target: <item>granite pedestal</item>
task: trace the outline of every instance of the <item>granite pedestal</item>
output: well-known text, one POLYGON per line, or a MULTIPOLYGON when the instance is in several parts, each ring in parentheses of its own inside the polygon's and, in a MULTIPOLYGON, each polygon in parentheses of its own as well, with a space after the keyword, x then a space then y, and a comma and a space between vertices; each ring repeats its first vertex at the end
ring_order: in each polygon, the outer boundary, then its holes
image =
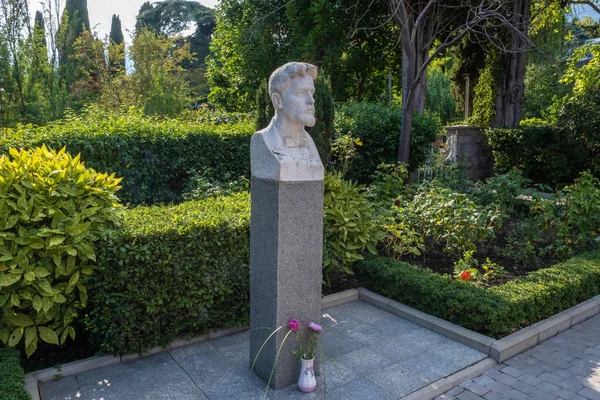
MULTIPOLYGON (((250 363, 254 360, 261 347, 273 330, 281 326, 286 326, 289 319, 297 319, 302 324, 320 321, 321 307, 323 220, 323 181, 280 181, 252 178, 251 187, 252 206, 251 211, 251 245, 250 318, 251 323, 250 340, 250 363)), ((269 381, 272 370, 271 386, 276 389, 285 387, 297 381, 300 366, 299 359, 290 352, 299 347, 294 335, 289 335, 282 346, 287 331, 287 326, 268 341, 262 350, 254 366, 254 370, 265 382, 269 381), (274 362, 279 352, 277 363, 274 362)))

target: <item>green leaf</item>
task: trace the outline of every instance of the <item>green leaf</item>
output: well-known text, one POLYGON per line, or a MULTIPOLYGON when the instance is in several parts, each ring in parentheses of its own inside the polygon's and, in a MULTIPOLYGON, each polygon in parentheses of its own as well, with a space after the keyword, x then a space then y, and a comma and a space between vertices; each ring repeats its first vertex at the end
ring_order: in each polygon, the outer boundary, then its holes
POLYGON ((59 344, 59 340, 58 336, 55 331, 46 327, 41 327, 41 326, 37 329, 39 329, 39 335, 43 341, 47 342, 46 343, 58 345, 59 344))
POLYGON ((10 296, 10 293, 6 293, 8 294, 0 294, 0 307, 4 306, 8 300, 10 296))
POLYGON ((9 328, 7 327, 3 328, 5 329, 0 330, 0 342, 4 343, 6 345, 9 339, 10 333, 9 328))
POLYGON ((20 313, 19 313, 15 315, 6 314, 4 317, 6 321, 15 326, 23 327, 27 327, 33 325, 33 323, 32 319, 28 316, 24 314, 20 313))
POLYGON ((15 347, 20 341, 23 335, 23 328, 21 327, 16 327, 18 328, 14 329, 9 338, 8 342, 8 346, 11 347, 15 347))
POLYGON ((96 261, 96 257, 94 251, 92 247, 84 243, 80 243, 76 245, 78 250, 80 254, 82 253, 89 259, 96 261))
POLYGON ((33 299, 32 302, 33 308, 38 312, 42 309, 43 303, 42 304, 42 299, 40 296, 36 295, 33 299))
POLYGON ((66 251, 69 255, 74 256, 78 255, 77 254, 77 250, 74 248, 70 246, 68 246, 66 247, 66 251))
POLYGON ((86 287, 82 284, 78 284, 76 285, 80 295, 80 300, 83 305, 86 305, 88 300, 88 295, 86 287))
POLYGON ((66 301, 66 299, 64 295, 59 293, 53 298, 54 303, 61 304, 65 303, 66 301))
POLYGON ((24 279, 29 282, 31 282, 35 280, 36 279, 36 275, 33 271, 29 271, 24 274, 24 279))
POLYGON ((54 303, 50 298, 46 297, 42 297, 42 308, 45 313, 48 313, 50 310, 54 305, 54 303))
POLYGON ((50 275, 50 272, 46 269, 43 267, 36 267, 34 270, 35 274, 37 278, 44 278, 50 275))
POLYGON ((36 281, 40 289, 46 293, 43 295, 54 295, 54 291, 51 286, 49 282, 45 279, 39 279, 36 281))
POLYGON ((60 267, 62 262, 62 256, 60 254, 56 254, 52 256, 54 262, 57 267, 60 267))
POLYGON ((80 274, 78 270, 77 272, 74 273, 69 280, 68 286, 72 288, 75 284, 76 285, 80 278, 80 274))
POLYGON ((6 274, 2 274, 2 276, 0 276, 0 287, 3 287, 10 286, 17 282, 21 279, 21 274, 7 273, 6 274))
POLYGON ((66 237, 67 236, 55 236, 50 239, 49 246, 50 247, 59 245, 65 241, 66 237))
POLYGON ((36 335, 34 340, 30 343, 30 345, 25 347, 26 354, 28 358, 37 350, 38 344, 38 336, 36 335))
POLYGON ((37 329, 34 325, 33 327, 29 327, 25 329, 25 346, 28 347, 35 340, 37 344, 37 329))

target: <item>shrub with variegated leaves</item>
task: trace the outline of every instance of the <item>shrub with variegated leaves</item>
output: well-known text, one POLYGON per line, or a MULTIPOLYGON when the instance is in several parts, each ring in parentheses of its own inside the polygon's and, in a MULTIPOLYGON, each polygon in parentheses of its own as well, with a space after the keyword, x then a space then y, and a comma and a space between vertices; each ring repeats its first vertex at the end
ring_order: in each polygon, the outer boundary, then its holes
POLYGON ((64 343, 68 337, 75 338, 75 331, 72 324, 80 309, 86 305, 88 296, 86 286, 87 279, 93 272, 96 260, 94 244, 101 234, 117 222, 119 206, 115 193, 119 188, 120 178, 86 168, 78 156, 74 157, 65 152, 65 148, 58 152, 50 151, 44 146, 29 151, 10 149, 10 156, 0 156, 0 341, 11 348, 24 340, 27 357, 34 353, 40 340, 56 345, 64 343))

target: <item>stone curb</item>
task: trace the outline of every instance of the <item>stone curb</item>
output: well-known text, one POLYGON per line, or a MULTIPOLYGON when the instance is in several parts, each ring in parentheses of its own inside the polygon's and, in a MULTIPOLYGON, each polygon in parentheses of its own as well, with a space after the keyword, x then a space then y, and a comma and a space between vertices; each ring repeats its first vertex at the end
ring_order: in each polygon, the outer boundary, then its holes
MULTIPOLYGON (((158 346, 148 349, 145 353, 141 354, 136 353, 118 356, 96 356, 85 359, 67 363, 58 368, 53 367, 31 372, 25 375, 25 388, 34 400, 40 400, 38 384, 52 380, 57 376, 63 377, 110 365, 139 359, 180 347, 204 341, 208 339, 215 339, 228 335, 248 330, 248 327, 230 328, 219 330, 212 330, 207 334, 195 337, 189 340, 183 339, 176 339, 172 341, 165 347, 158 346)), ((323 308, 333 307, 333 306, 347 303, 359 299, 359 293, 357 289, 353 289, 327 296, 322 299, 323 308)))
POLYGON ((595 315, 600 313, 600 294, 586 301, 546 319, 514 333, 508 336, 494 342, 491 347, 489 355, 498 362, 502 362, 541 343, 546 340, 595 315))
POLYGON ((355 289, 351 289, 333 294, 323 297, 322 302, 322 308, 328 308, 344 304, 359 299, 359 290, 355 289))
POLYGON ((445 378, 443 378, 400 399, 405 400, 428 400, 440 395, 470 379, 479 376, 489 369, 497 365, 499 363, 488 357, 471 366, 457 372, 445 378))
POLYGON ((360 299, 372 305, 461 343, 471 347, 488 355, 494 360, 499 363, 527 350, 585 320, 600 313, 600 294, 577 305, 501 339, 497 340, 469 330, 449 322, 425 313, 383 296, 364 288, 358 288, 360 299))

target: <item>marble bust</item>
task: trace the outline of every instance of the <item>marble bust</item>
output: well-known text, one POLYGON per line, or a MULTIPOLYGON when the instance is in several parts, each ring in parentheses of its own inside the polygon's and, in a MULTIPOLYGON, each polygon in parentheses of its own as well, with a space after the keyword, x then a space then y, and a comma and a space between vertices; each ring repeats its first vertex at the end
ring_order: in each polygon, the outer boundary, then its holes
POLYGON ((317 68, 313 65, 307 63, 291 62, 278 68, 271 74, 268 85, 269 94, 275 110, 275 115, 267 127, 255 133, 251 140, 251 169, 253 178, 281 181, 308 181, 323 180, 324 168, 313 140, 304 128, 314 126, 315 122, 314 110, 314 80, 317 74, 317 68))

